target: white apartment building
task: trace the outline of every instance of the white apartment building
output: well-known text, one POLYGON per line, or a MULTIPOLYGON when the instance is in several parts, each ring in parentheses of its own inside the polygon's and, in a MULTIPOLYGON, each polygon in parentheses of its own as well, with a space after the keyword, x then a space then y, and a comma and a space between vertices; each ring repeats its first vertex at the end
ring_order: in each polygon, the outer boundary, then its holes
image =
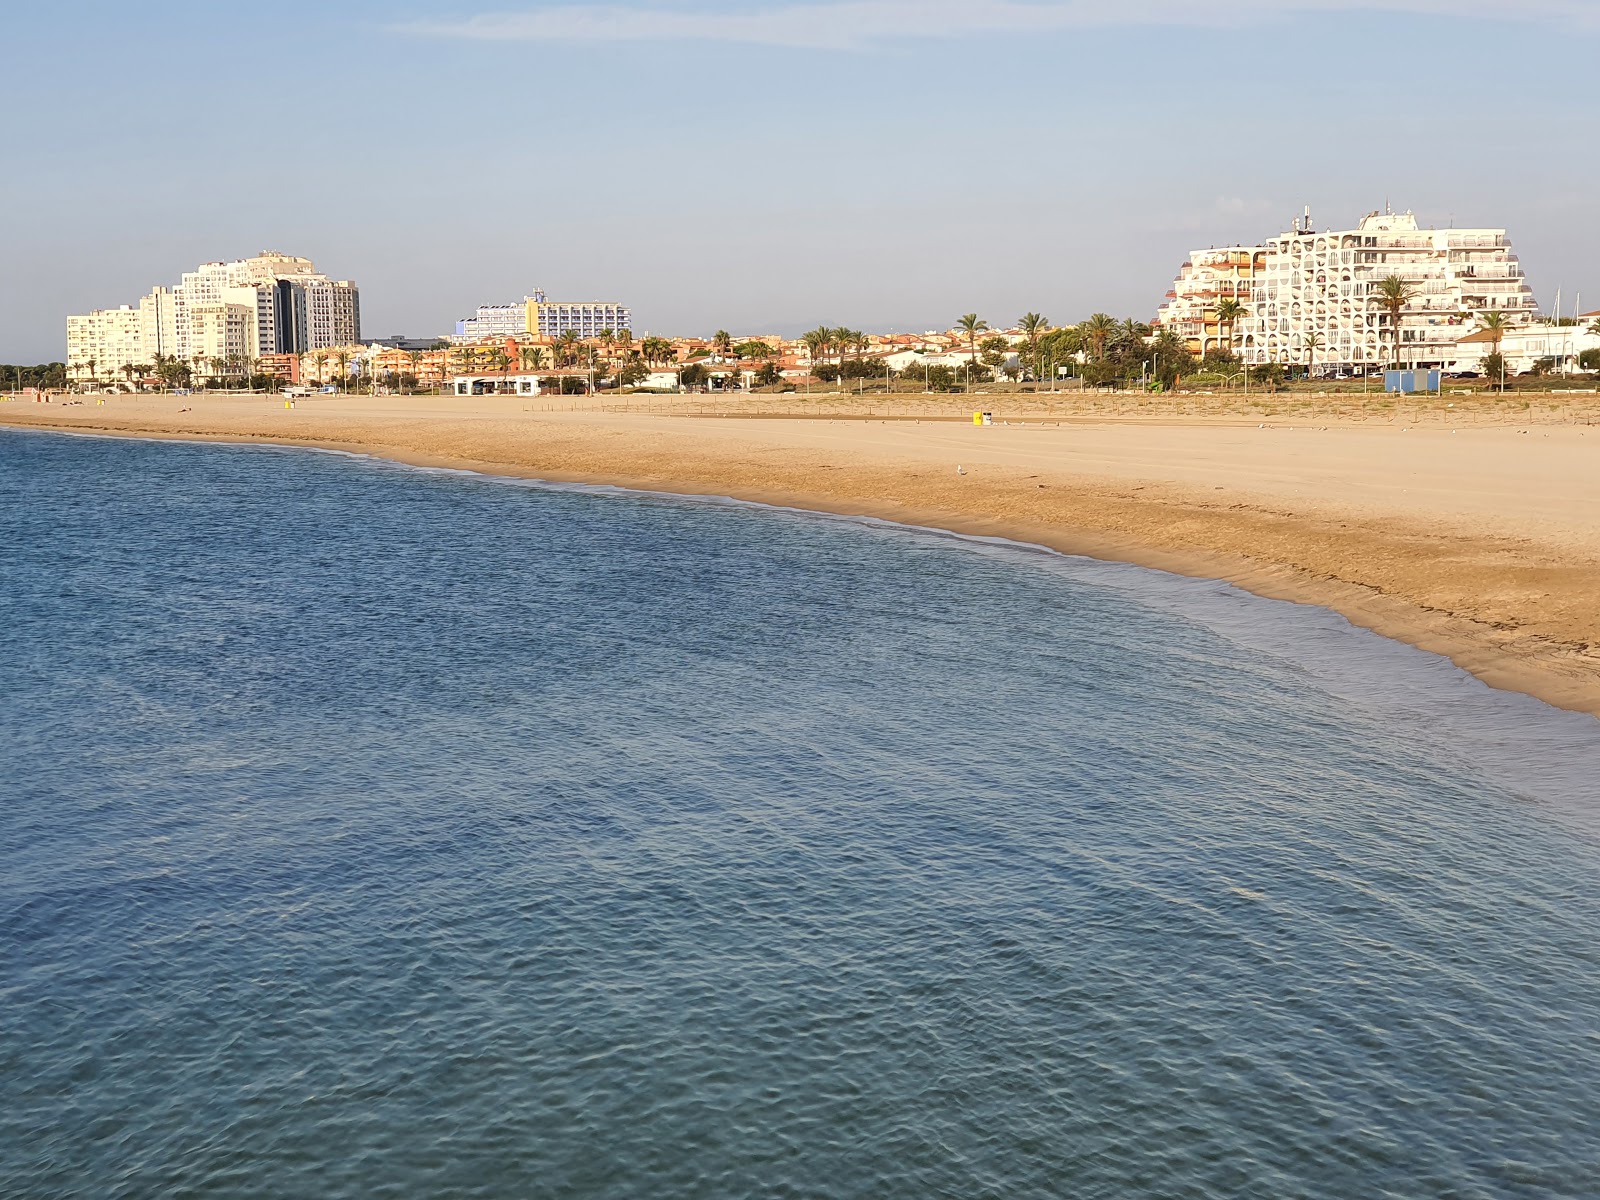
POLYGON ((615 333, 632 330, 631 311, 626 306, 610 302, 548 302, 540 292, 526 304, 526 329, 538 337, 557 338, 570 331, 585 339, 595 338, 608 329, 615 333))
POLYGON ((1308 212, 1290 231, 1254 247, 1195 253, 1180 275, 1157 321, 1207 348, 1230 341, 1248 365, 1275 363, 1333 369, 1375 368, 1398 362, 1409 368, 1446 367, 1456 360, 1456 344, 1477 326, 1480 314, 1500 310, 1514 328, 1536 319, 1537 305, 1504 229, 1422 229, 1413 213, 1373 212, 1351 230, 1316 232, 1308 212), (1396 324, 1380 302, 1380 282, 1393 275, 1403 280, 1412 294, 1396 324), (1230 331, 1217 320, 1215 306, 1230 293, 1245 306, 1245 314, 1230 331), (1234 266, 1224 269, 1207 255, 1234 256, 1234 266))
POLYGON ((99 378, 111 378, 125 366, 151 366, 158 356, 175 357, 202 371, 213 370, 212 359, 225 361, 228 371, 241 371, 249 361, 267 354, 301 352, 360 341, 359 291, 353 282, 329 280, 308 260, 269 250, 251 259, 207 263, 182 275, 177 288, 155 287, 134 309, 104 310, 68 318, 68 377, 81 377, 91 357, 99 378), (134 311, 137 335, 128 336, 125 317, 113 314, 134 311))
POLYGON ((140 308, 124 305, 114 309, 96 310, 88 314, 69 316, 67 322, 67 350, 68 378, 78 380, 115 379, 124 368, 142 362, 143 333, 140 308))
POLYGON ((1191 353, 1201 357, 1215 349, 1229 350, 1230 329, 1218 318, 1218 305, 1229 298, 1249 309, 1256 281, 1264 268, 1267 253, 1263 248, 1234 246, 1194 251, 1182 267, 1157 316, 1155 325, 1174 331, 1184 338, 1191 353))
POLYGON ((486 338, 518 337, 528 335, 548 339, 558 338, 570 331, 585 339, 595 339, 608 330, 614 333, 632 332, 631 311, 627 306, 611 302, 549 302, 543 290, 537 290, 518 304, 480 305, 472 316, 456 322, 455 341, 466 342, 486 338))
POLYGON ((457 340, 467 342, 484 338, 499 338, 524 336, 529 332, 527 306, 532 301, 532 297, 526 297, 523 302, 479 306, 473 315, 456 323, 455 336, 457 340))

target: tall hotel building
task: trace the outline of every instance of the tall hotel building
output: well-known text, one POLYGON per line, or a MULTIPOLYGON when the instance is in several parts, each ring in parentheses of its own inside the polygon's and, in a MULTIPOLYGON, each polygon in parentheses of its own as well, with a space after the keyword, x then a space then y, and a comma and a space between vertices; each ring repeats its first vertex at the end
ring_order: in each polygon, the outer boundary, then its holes
POLYGON ((458 340, 468 341, 480 338, 531 336, 546 339, 558 338, 570 331, 585 339, 595 338, 607 330, 617 333, 632 331, 631 312, 627 306, 609 302, 549 302, 543 291, 536 291, 520 303, 480 306, 473 316, 457 322, 455 334, 458 340))
POLYGON ((208 263, 183 274, 176 288, 157 287, 133 305, 67 317, 68 377, 84 377, 91 371, 100 378, 112 378, 126 367, 149 366, 161 355, 204 366, 217 359, 242 372, 245 363, 267 354, 294 353, 357 343, 360 339, 359 291, 353 282, 332 280, 317 272, 312 261, 269 251, 248 260, 208 263))
POLYGON ((1281 364, 1360 368, 1398 362, 1416 368, 1446 366, 1457 357, 1456 346, 1484 312, 1501 311, 1512 328, 1533 322, 1538 307, 1504 229, 1422 230, 1413 214, 1373 213, 1352 230, 1316 232, 1308 212, 1291 230, 1258 246, 1192 252, 1156 318, 1158 326, 1176 331, 1196 354, 1231 345, 1248 365, 1281 364), (1391 275, 1401 278, 1413 292, 1396 325, 1380 301, 1380 282, 1391 275), (1217 304, 1229 297, 1239 300, 1245 312, 1231 330, 1217 318, 1217 304))

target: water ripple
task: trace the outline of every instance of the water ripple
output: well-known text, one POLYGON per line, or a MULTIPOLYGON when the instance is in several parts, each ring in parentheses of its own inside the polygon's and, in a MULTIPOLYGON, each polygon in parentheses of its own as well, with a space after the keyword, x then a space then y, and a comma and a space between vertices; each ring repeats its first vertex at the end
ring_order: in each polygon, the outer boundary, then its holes
POLYGON ((1600 1173, 1600 856, 1592 801, 1600 753, 1589 725, 1471 684, 1446 664, 1354 631, 1329 614, 1251 600, 1230 590, 990 543, 775 511, 485 481, 276 450, 0 436, 0 736, 9 769, 0 778, 0 1193, 7 1197, 128 1196, 502 1197, 1593 1196, 1600 1173))

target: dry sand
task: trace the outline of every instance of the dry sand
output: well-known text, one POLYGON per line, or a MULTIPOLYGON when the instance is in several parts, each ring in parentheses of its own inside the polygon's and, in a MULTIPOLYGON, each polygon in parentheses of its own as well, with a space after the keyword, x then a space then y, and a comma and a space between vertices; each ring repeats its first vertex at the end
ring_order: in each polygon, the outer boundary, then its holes
POLYGON ((671 401, 562 405, 541 400, 317 397, 285 410, 280 399, 210 396, 116 397, 79 404, 0 403, 0 423, 145 435, 267 441, 364 451, 405 462, 738 498, 1005 536, 1073 552, 1228 580, 1264 596, 1328 606, 1353 622, 1449 658, 1493 686, 1527 692, 1558 706, 1600 716, 1600 426, 1577 408, 1487 418, 1444 410, 1351 414, 1348 406, 1265 419, 1164 415, 1127 421, 1012 404, 1023 420, 980 428, 957 418, 966 406, 902 403, 895 411, 922 419, 861 420, 869 404, 792 402, 788 418, 693 416, 697 404, 671 401), (840 415, 797 419, 820 408, 840 415))

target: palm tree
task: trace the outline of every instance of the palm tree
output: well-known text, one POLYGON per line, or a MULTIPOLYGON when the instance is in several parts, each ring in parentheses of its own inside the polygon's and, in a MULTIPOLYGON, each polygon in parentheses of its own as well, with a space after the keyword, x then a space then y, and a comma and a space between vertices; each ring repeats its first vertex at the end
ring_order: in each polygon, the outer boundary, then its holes
POLYGON ((1224 329, 1228 330, 1226 342, 1230 354, 1234 349, 1237 323, 1247 313, 1244 306, 1237 298, 1229 296, 1223 299, 1217 304, 1215 309, 1219 330, 1224 329))
POLYGON ((730 334, 725 330, 720 329, 713 335, 712 344, 713 352, 720 357, 726 358, 731 354, 732 342, 730 334))
POLYGON ((491 349, 488 358, 488 366, 491 371, 498 371, 501 375, 503 385, 506 372, 510 367, 512 360, 510 356, 502 346, 496 346, 491 349))
POLYGON ((351 355, 348 350, 340 349, 333 355, 339 366, 338 385, 339 391, 343 392, 348 376, 348 369, 351 355))
POLYGON ((1374 297, 1379 308, 1389 314, 1395 367, 1401 369, 1400 353, 1401 335, 1400 321, 1404 311, 1417 294, 1415 287, 1398 275, 1391 275, 1379 281, 1374 297))
POLYGON ((820 327, 803 335, 803 340, 808 349, 810 360, 814 364, 822 357, 830 339, 829 332, 826 327, 820 327))
POLYGON ((318 351, 312 357, 319 385, 325 382, 325 367, 329 357, 326 352, 318 351))
POLYGON ((1081 328, 1092 349, 1092 357, 1097 361, 1103 359, 1107 344, 1116 331, 1118 323, 1106 313, 1095 313, 1082 324, 1081 328))
POLYGON ((557 342, 560 352, 560 359, 557 365, 565 365, 572 362, 576 362, 578 353, 577 348, 581 338, 577 331, 569 328, 562 333, 557 342))
POLYGON ((416 350, 406 351, 406 356, 414 381, 413 388, 420 377, 420 365, 423 356, 421 351, 416 350))
POLYGON ((976 344, 978 334, 989 329, 987 321, 982 319, 975 313, 970 313, 962 316, 956 326, 964 332, 969 343, 969 350, 973 365, 977 363, 976 344))
POLYGON ((829 340, 834 349, 838 364, 842 368, 846 354, 854 339, 854 331, 846 327, 840 326, 828 331, 829 335, 829 340))
POLYGON ((1499 354, 1503 338, 1509 326, 1505 313, 1497 310, 1478 315, 1483 330, 1491 335, 1494 354, 1499 354))
POLYGON ((1175 387, 1182 373, 1192 367, 1193 359, 1186 342, 1175 330, 1164 328, 1155 336, 1152 348, 1154 373, 1165 387, 1175 387))
POLYGON ((1325 340, 1321 334, 1313 331, 1305 336, 1304 343, 1307 355, 1307 380, 1313 376, 1317 352, 1325 346, 1325 340))
POLYGON ((1018 324, 1027 341, 1029 349, 1029 358, 1033 362, 1036 376, 1039 376, 1038 349, 1040 339, 1050 328, 1047 318, 1035 312, 1028 312, 1020 318, 1018 324))

